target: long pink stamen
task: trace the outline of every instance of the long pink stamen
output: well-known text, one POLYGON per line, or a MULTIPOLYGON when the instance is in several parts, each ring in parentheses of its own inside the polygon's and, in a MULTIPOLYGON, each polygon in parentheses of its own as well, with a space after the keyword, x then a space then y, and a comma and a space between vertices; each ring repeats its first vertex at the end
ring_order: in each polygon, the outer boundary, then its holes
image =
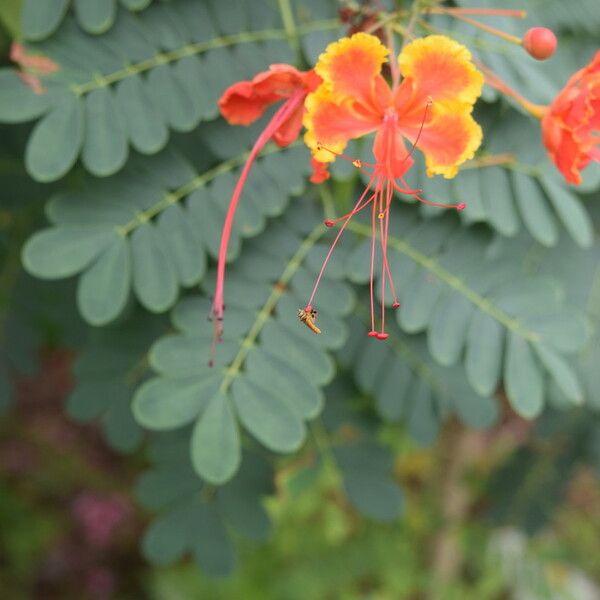
POLYGON ((370 277, 369 279, 370 283, 369 287, 370 289, 370 302, 371 324, 371 329, 368 334, 370 337, 377 337, 377 332, 375 329, 374 304, 374 275, 375 253, 375 242, 376 232, 375 228, 376 220, 376 202, 372 204, 371 243, 370 277))
POLYGON ((227 252, 231 234, 234 218, 243 189, 253 164, 259 153, 269 141, 277 130, 285 121, 302 103, 306 94, 305 90, 297 89, 289 98, 275 113, 252 147, 232 194, 222 229, 217 265, 217 271, 215 289, 210 317, 214 319, 214 331, 210 354, 209 365, 212 366, 216 349, 216 344, 220 342, 223 333, 224 299, 224 286, 227 252))
POLYGON ((385 221, 384 244, 385 250, 384 259, 384 263, 393 298, 393 307, 397 308, 399 304, 391 272, 387 255, 387 246, 389 234, 389 217, 391 204, 393 196, 393 188, 388 185, 387 188, 387 197, 385 213, 385 221))

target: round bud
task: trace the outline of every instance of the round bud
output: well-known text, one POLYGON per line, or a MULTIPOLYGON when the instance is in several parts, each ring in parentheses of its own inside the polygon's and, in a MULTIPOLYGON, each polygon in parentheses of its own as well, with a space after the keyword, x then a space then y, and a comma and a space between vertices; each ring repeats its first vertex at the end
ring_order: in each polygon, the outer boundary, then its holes
POLYGON ((529 29, 525 34, 522 41, 524 47, 528 54, 537 60, 545 60, 551 57, 555 52, 557 45, 557 39, 554 33, 550 29, 543 27, 535 27, 529 29))

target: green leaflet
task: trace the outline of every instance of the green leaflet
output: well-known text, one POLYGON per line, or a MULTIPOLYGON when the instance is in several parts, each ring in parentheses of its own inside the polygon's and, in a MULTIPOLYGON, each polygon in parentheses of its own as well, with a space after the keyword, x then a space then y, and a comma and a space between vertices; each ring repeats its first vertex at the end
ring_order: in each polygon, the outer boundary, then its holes
POLYGON ((30 121, 44 114, 50 108, 50 100, 48 94, 36 94, 28 87, 15 70, 3 67, 0 71, 0 122, 7 123, 18 123, 30 121))
POLYGON ((93 325, 104 325, 116 319, 121 313, 125 307, 130 294, 132 265, 129 246, 123 237, 117 236, 114 240, 85 272, 80 278, 77 293, 77 303, 81 314, 86 321, 93 325))
POLYGON ((53 33, 58 27, 61 21, 69 8, 70 0, 49 0, 41 4, 35 0, 24 0, 22 14, 22 27, 23 33, 27 39, 36 40, 42 39, 53 33))
POLYGON ((121 112, 119 107, 110 88, 102 88, 89 93, 85 99, 85 108, 86 118, 85 129, 86 133, 82 153, 82 162, 89 172, 99 177, 103 177, 114 174, 124 166, 128 156, 128 145, 125 130, 125 117, 121 112))
POLYGON ((105 32, 108 28, 112 26, 116 16, 117 6, 117 0, 74 0, 74 5, 75 13, 82 28, 88 32, 94 34, 99 34, 105 32))
POLYGON ((76 162, 84 140, 84 111, 83 104, 79 98, 65 95, 63 99, 36 125, 29 139, 26 151, 26 167, 30 175, 37 181, 46 182, 57 180, 66 174, 76 162), (52 152, 47 151, 52 147, 52 152))
POLYGON ((388 522, 396 520, 400 516, 403 506, 403 496, 401 490, 391 477, 392 463, 392 457, 388 449, 371 440, 366 439, 344 445, 333 447, 333 455, 342 474, 345 490, 349 500, 363 515, 381 522, 388 522))
MULTIPOLYGON (((196 472, 209 482, 215 484, 221 484, 231 479, 239 467, 241 451, 241 445, 239 433, 229 397, 218 392, 210 399, 204 412, 195 424, 191 440, 191 459, 196 472)), ((168 396, 162 401, 168 403, 168 396)))

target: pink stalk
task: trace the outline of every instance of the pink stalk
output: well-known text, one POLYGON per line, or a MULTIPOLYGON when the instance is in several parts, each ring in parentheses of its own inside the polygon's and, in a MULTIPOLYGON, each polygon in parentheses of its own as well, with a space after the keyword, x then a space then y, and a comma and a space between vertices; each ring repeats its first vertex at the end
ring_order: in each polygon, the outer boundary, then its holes
POLYGON ((264 147, 270 140, 276 131, 303 102, 306 94, 305 90, 299 89, 292 94, 273 116, 252 147, 232 194, 226 215, 222 231, 217 262, 217 276, 210 318, 214 319, 214 333, 209 363, 212 367, 217 343, 221 341, 223 330, 222 324, 224 313, 224 284, 227 254, 234 218, 241 195, 254 161, 264 147))

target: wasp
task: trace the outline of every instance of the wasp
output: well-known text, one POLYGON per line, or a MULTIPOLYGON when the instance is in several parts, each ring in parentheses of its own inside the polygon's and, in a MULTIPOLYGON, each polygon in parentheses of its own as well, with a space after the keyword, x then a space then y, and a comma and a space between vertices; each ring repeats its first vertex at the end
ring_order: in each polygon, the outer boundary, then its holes
POLYGON ((298 309, 298 317, 300 321, 306 324, 308 328, 316 334, 320 334, 321 330, 316 326, 315 321, 319 313, 309 305, 302 309, 298 309))

